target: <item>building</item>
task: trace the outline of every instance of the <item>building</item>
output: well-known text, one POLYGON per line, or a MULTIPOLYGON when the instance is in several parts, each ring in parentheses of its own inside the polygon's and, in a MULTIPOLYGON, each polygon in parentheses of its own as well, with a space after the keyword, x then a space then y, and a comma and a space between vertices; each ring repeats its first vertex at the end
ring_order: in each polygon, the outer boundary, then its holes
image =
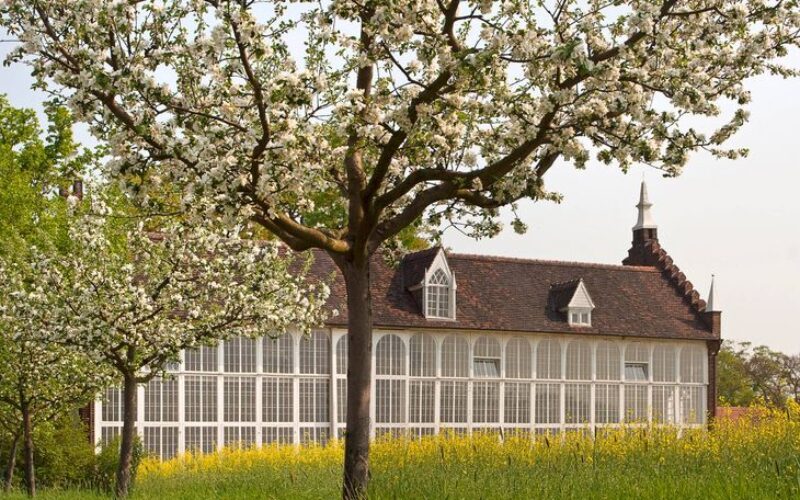
MULTIPOLYGON (((715 357, 720 345, 720 312, 713 307, 713 286, 706 304, 660 245, 643 182, 632 245, 622 265, 612 265, 528 260, 450 253, 438 247, 408 255, 394 268, 377 258, 373 265, 374 330, 372 416, 373 434, 431 435, 446 429, 460 434, 476 431, 535 434, 570 431, 593 432, 609 425, 663 423, 685 426, 703 426, 715 406, 715 357)), ((166 458, 189 449, 209 452, 222 445, 321 442, 342 434, 345 426, 347 315, 343 280, 333 283, 330 304, 342 313, 308 338, 290 332, 276 339, 237 339, 184 353, 173 377, 140 387, 138 394, 138 431, 147 449, 166 458)), ((120 433, 122 412, 120 393, 112 388, 94 406, 91 419, 96 443, 120 433)), ((321 252, 315 256, 314 272, 327 277, 336 271, 333 263, 321 252)))

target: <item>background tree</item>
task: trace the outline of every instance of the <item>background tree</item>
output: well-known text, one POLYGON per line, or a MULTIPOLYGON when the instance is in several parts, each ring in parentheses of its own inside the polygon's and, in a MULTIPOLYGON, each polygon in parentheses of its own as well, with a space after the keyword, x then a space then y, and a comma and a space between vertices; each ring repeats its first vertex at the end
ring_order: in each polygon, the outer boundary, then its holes
POLYGON ((66 200, 57 195, 77 178, 93 170, 98 152, 80 147, 73 139, 71 114, 64 108, 46 102, 47 132, 43 131, 34 110, 13 108, 4 95, 0 95, 0 241, 0 262, 4 276, 0 278, 2 321, 0 359, 0 421, 9 438, 9 456, 4 468, 4 488, 9 489, 12 483, 19 440, 23 441, 26 483, 30 494, 35 493, 34 452, 33 432, 36 425, 75 410, 75 405, 85 403, 102 378, 102 369, 96 375, 83 372, 81 356, 61 349, 44 349, 38 341, 42 324, 36 320, 35 313, 41 311, 33 304, 18 303, 27 296, 38 297, 32 266, 37 249, 55 252, 66 248, 66 200))
MULTIPOLYGON (((13 421, 11 428, 21 429, 21 433, 15 432, 14 441, 22 437, 25 480, 28 496, 34 496, 36 491, 34 460, 34 429, 37 423, 52 420, 89 401, 108 380, 108 371, 101 366, 97 366, 84 354, 73 349, 42 343, 42 331, 47 328, 52 296, 38 277, 41 256, 34 254, 32 262, 26 263, 0 261, 0 368, 0 405, 4 406, 4 418, 13 421)), ((10 483, 15 453, 9 457, 7 478, 10 483)))
MULTIPOLYGON (((61 95, 110 147, 112 176, 125 179, 145 200, 153 186, 175 186, 185 210, 215 210, 231 223, 248 219, 261 225, 297 251, 320 247, 334 259, 345 278, 349 335, 347 424, 343 494, 350 498, 365 494, 368 476, 371 329, 370 261, 374 253, 419 219, 436 227, 444 221, 480 238, 500 231, 499 208, 524 199, 553 199, 542 179, 560 158, 582 169, 594 152, 599 160, 625 168, 638 161, 678 176, 690 153, 699 149, 733 159, 743 152, 722 149, 723 143, 747 120, 745 79, 763 73, 794 75, 777 60, 798 42, 798 1, 728 0, 535 1, 513 0, 504 2, 447 0, 310 2, 299 6, 231 0, 135 2, 43 0, 9 0, 3 5, 3 25, 23 42, 11 60, 27 55, 39 85, 61 95), (334 217, 314 223, 319 192, 334 194, 327 208, 334 217), (707 133, 689 125, 692 116, 712 117, 707 133), (730 103, 737 109, 722 121, 720 102, 730 103)), ((526 225, 516 219, 513 228, 522 231, 526 225)))
POLYGON ((766 345, 753 348, 750 342, 725 341, 720 351, 718 373, 719 378, 718 383, 721 404, 736 406, 748 406, 759 401, 776 408, 784 408, 789 398, 799 401, 798 385, 800 381, 800 355, 796 354, 792 355, 770 349, 766 345))
POLYGON ((58 260, 50 260, 39 269, 41 282, 54 297, 47 313, 46 341, 50 344, 75 349, 87 356, 95 365, 113 370, 122 386, 123 412, 120 458, 115 492, 118 498, 129 494, 135 429, 135 400, 137 386, 165 373, 169 363, 178 362, 181 350, 214 343, 227 337, 277 335, 292 327, 306 330, 323 322, 322 306, 329 293, 325 283, 307 283, 303 266, 278 256, 278 245, 239 237, 239 231, 222 231, 211 222, 196 220, 185 222, 168 221, 161 224, 159 233, 148 231, 141 219, 124 210, 114 211, 95 197, 92 210, 75 220, 69 232, 71 242, 70 251, 58 260))
POLYGON ((747 364, 747 350, 751 344, 747 343, 741 344, 726 339, 722 345, 717 357, 717 384, 719 404, 727 406, 749 406, 755 402, 756 396, 747 364))
POLYGON ((66 203, 54 195, 60 191, 68 191, 74 180, 94 172, 99 151, 83 148, 74 141, 72 129, 73 119, 67 109, 45 102, 45 114, 47 118, 47 132, 43 131, 34 110, 11 107, 5 95, 0 95, 0 177, 3 181, 0 185, 0 255, 8 257, 25 256, 29 246, 34 245, 44 248, 65 246, 66 228, 64 221, 66 203))
POLYGON ((747 369, 753 384, 753 389, 760 398, 771 406, 780 408, 785 406, 788 395, 785 360, 786 356, 782 353, 772 350, 766 346, 756 346, 749 354, 747 361, 747 369))

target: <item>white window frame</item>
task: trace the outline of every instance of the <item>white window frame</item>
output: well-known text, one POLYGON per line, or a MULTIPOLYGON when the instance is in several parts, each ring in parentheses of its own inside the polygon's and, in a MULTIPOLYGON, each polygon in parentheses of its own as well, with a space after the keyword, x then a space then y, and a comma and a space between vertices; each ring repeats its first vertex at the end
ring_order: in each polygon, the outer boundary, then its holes
POLYGON ((422 305, 425 317, 429 319, 454 321, 456 318, 456 294, 457 286, 455 277, 448 265, 444 252, 440 250, 434 259, 430 267, 426 269, 422 285, 422 305), (443 316, 436 310, 432 311, 428 304, 429 294, 434 286, 437 290, 444 289, 448 299, 447 309, 448 309, 447 315, 443 316), (438 272, 444 275, 447 281, 447 285, 439 284, 435 284, 431 282, 438 272))
MULTIPOLYGON (((417 330, 403 329, 376 330, 373 337, 375 357, 382 338, 390 335, 399 338, 404 348, 391 351, 390 358, 401 365, 395 370, 373 373, 371 437, 390 435, 425 436, 445 431, 458 433, 497 432, 500 436, 556 434, 566 432, 591 432, 599 429, 633 425, 675 425, 682 428, 706 425, 707 369, 707 348, 704 341, 628 339, 600 336, 460 331, 442 328, 417 330), (376 422, 376 388, 385 381, 404 385, 393 405, 403 405, 403 410, 393 422, 376 422), (660 380, 654 373, 659 347, 666 347, 676 354, 665 357, 678 375, 678 381, 660 380), (499 351, 499 377, 482 378, 475 368, 475 360, 489 358, 496 360, 499 351), (626 363, 647 364, 647 380, 626 380, 624 368, 626 363), (569 355, 571 341, 590 345, 586 356, 569 355), (482 346, 481 337, 499 343, 499 350, 482 346), (453 421, 441 422, 445 410, 459 417, 453 421), (512 367, 521 357, 525 359, 523 372, 512 367), (591 378, 574 375, 583 372, 591 365, 591 378), (416 351, 411 350, 412 340, 420 335, 416 351), (412 372, 412 357, 417 356, 416 369, 412 372), (600 374, 603 365, 610 376, 600 374), (446 358, 450 371, 444 372, 446 358), (525 350, 523 357, 514 351, 525 350)), ((151 406, 165 400, 163 394, 157 398, 142 386, 137 392, 137 431, 148 438, 146 443, 155 454, 181 453, 197 446, 209 452, 243 438, 256 447, 276 442, 299 445, 309 441, 326 442, 329 437, 341 437, 345 428, 343 390, 346 385, 345 355, 336 355, 346 330, 318 330, 321 352, 307 353, 305 374, 300 372, 302 344, 311 347, 298 331, 291 331, 291 371, 287 362, 278 374, 264 371, 265 340, 257 340, 257 373, 224 372, 224 344, 215 354, 216 368, 200 363, 202 370, 186 370, 184 364, 172 375, 178 386, 178 422, 147 419, 145 396, 150 395, 151 406), (255 419, 225 418, 225 403, 235 401, 228 393, 232 380, 255 379, 255 419), (330 387, 326 408, 321 387, 307 394, 307 401, 301 401, 299 387, 308 384, 330 387), (273 399, 281 404, 281 422, 267 421, 273 399), (299 421, 303 411, 309 416, 318 409, 311 421, 299 421), (266 386, 284 384, 276 391, 265 391, 266 386), (278 398, 277 393, 290 390, 292 395, 278 398), (175 428, 179 439, 175 448, 175 428)), ((95 444, 119 434, 122 414, 120 395, 113 388, 95 404, 95 444)))

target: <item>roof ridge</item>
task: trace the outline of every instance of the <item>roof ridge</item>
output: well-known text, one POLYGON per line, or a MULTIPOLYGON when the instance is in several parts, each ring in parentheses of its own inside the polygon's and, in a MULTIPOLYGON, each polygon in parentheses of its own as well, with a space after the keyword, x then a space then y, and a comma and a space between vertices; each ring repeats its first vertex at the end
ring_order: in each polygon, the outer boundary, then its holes
POLYGON ((555 282, 550 284, 550 290, 556 290, 565 289, 570 287, 579 284, 583 277, 581 277, 559 282, 555 282))
POLYGON ((403 260, 410 261, 416 260, 427 256, 432 253, 438 252, 443 247, 440 245, 434 245, 434 246, 424 249, 413 252, 408 253, 403 256, 403 260))
POLYGON ((654 266, 635 266, 586 262, 557 260, 536 259, 494 255, 461 253, 453 253, 447 252, 448 259, 457 258, 472 260, 478 260, 490 262, 512 262, 532 264, 546 264, 564 266, 579 266, 592 268, 642 272, 655 272, 660 271, 654 266))

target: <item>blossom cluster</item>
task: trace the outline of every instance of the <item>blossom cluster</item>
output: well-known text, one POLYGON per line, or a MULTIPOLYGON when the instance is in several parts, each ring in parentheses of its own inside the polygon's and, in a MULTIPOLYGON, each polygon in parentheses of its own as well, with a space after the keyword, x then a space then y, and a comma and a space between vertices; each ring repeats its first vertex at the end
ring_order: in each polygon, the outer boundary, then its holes
POLYGON ((309 279, 305 271, 311 263, 286 257, 277 243, 244 238, 237 231, 223 230, 212 221, 193 224, 172 220, 164 222, 156 231, 149 230, 142 222, 128 223, 115 218, 115 212, 100 199, 95 199, 93 209, 89 213, 76 217, 70 228, 71 247, 69 253, 40 266, 37 280, 51 298, 48 304, 49 327, 45 336, 48 343, 73 347, 92 357, 94 362, 115 368, 121 374, 135 374, 145 380, 162 372, 170 362, 177 361, 181 349, 211 344, 233 336, 276 336, 291 328, 307 331, 323 322, 326 314, 323 308, 329 292, 327 284, 309 279))
POLYGON ((639 161, 677 176, 692 152, 702 149, 732 159, 747 152, 723 146, 748 118, 746 79, 767 72, 784 76, 796 74, 779 63, 789 47, 797 45, 800 16, 796 1, 736 0, 632 0, 623 2, 506 0, 502 2, 413 0, 364 2, 344 0, 302 4, 166 0, 142 2, 106 0, 4 0, 1 23, 23 43, 11 56, 31 64, 40 86, 60 94, 79 118, 91 123, 93 132, 110 144, 110 172, 128 186, 132 177, 146 199, 152 186, 175 185, 185 208, 217 211, 234 221, 250 216, 297 248, 297 239, 338 252, 347 247, 346 199, 364 199, 378 244, 423 215, 464 223, 479 236, 498 231, 497 208, 524 198, 549 198, 541 179, 557 159, 582 167, 593 158, 625 168, 639 161), (720 116, 725 102, 736 108, 727 116, 720 116))

